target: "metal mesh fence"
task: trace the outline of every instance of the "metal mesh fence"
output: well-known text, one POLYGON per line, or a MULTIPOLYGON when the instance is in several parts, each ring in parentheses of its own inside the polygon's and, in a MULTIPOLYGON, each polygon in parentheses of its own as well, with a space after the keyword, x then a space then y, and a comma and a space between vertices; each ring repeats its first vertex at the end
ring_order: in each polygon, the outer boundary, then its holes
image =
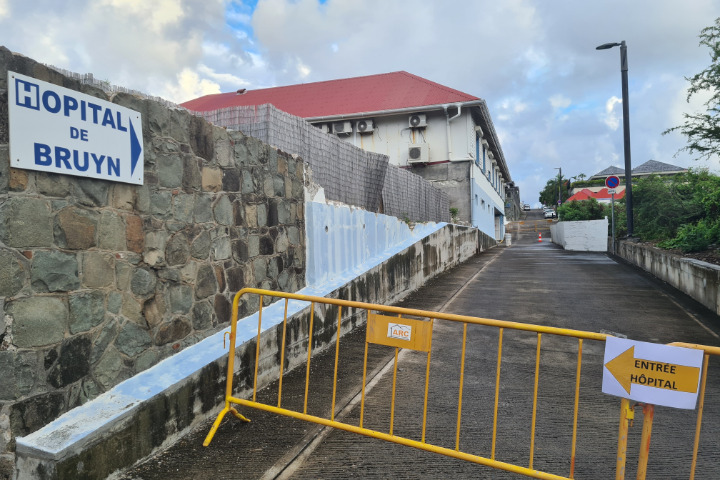
POLYGON ((332 135, 327 134, 302 119, 283 112, 271 105, 267 104, 258 106, 234 107, 205 112, 195 112, 211 123, 244 133, 289 153, 298 155, 312 167, 314 181, 324 188, 327 199, 341 202, 375 212, 379 212, 414 221, 449 221, 449 203, 447 195, 422 178, 410 172, 389 164, 387 156, 363 150, 332 135))

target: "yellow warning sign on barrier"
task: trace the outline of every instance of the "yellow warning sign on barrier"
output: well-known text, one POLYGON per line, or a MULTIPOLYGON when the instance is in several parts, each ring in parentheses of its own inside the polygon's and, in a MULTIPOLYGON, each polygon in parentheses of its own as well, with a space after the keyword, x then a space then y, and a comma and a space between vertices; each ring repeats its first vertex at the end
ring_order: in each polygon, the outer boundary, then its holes
POLYGON ((429 352, 431 347, 432 329, 433 322, 406 318, 385 316, 372 313, 368 313, 366 341, 372 343, 427 352, 429 352))

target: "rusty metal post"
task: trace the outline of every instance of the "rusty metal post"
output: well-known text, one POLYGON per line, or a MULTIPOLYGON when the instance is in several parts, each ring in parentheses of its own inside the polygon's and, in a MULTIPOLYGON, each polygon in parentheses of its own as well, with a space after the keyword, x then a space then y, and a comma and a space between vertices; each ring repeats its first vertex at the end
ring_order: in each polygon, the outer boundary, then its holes
POLYGON ((637 474, 637 480, 645 480, 646 475, 649 452, 654 414, 654 404, 643 404, 643 424, 637 474))

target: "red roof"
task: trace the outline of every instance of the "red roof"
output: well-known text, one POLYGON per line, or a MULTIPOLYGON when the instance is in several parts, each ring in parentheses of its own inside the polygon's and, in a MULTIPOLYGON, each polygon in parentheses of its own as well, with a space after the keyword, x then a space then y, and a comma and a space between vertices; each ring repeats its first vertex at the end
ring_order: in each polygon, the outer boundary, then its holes
POLYGON ((409 108, 481 100, 475 97, 430 81, 404 71, 344 79, 246 91, 208 95, 183 103, 182 106, 193 111, 209 111, 234 106, 254 106, 268 103, 285 112, 304 118, 329 117, 333 116, 397 110, 409 108))
MULTIPOLYGON (((578 192, 577 192, 566 200, 567 202, 572 201, 582 201, 587 200, 590 198, 594 198, 597 200, 607 200, 611 199, 611 194, 608 193, 608 189, 604 188, 597 192, 594 192, 586 188, 578 192)), ((615 193, 615 199, 618 200, 625 197, 625 190, 623 190, 615 193)))

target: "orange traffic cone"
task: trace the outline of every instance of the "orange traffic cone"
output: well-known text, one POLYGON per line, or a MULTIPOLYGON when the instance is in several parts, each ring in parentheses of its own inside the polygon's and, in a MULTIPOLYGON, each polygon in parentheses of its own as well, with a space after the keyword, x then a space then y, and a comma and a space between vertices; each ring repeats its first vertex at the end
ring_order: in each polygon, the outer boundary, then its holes
POLYGON ((538 235, 538 242, 542 242, 542 235, 540 232, 538 235))

